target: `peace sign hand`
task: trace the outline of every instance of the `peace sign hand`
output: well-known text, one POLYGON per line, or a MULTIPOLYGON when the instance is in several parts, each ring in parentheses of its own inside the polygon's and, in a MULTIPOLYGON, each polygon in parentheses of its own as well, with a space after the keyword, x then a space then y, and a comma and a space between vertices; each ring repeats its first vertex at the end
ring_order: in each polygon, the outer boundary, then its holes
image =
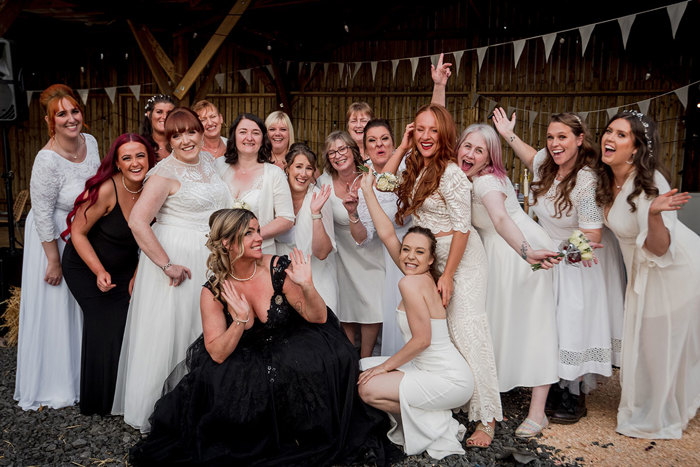
POLYGON ((453 65, 450 63, 443 63, 444 53, 441 53, 438 60, 437 66, 431 65, 431 73, 432 79, 435 85, 446 86, 448 80, 451 75, 450 67, 453 65))

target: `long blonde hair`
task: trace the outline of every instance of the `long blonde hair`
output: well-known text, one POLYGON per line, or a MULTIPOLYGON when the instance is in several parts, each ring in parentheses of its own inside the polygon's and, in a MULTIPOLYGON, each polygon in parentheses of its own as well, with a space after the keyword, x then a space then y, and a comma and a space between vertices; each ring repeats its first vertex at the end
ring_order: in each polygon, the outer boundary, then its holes
POLYGON ((207 260, 207 267, 211 274, 209 280, 215 297, 219 298, 221 291, 221 285, 231 271, 233 264, 244 255, 243 241, 245 233, 252 219, 256 219, 255 214, 247 209, 221 209, 213 213, 209 219, 210 230, 206 244, 211 253, 207 260), (235 243, 238 247, 239 253, 235 259, 229 259, 229 248, 235 243), (226 242, 230 247, 223 246, 226 242))

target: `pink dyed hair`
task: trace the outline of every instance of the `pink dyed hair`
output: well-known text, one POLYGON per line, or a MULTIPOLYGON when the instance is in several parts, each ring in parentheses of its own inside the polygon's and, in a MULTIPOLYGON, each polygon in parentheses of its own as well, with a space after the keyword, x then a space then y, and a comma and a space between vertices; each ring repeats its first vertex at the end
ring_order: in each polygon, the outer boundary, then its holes
POLYGON ((456 146, 455 152, 456 154, 465 140, 471 133, 478 132, 484 139, 486 143, 486 148, 489 154, 490 160, 489 165, 480 171, 479 175, 491 173, 500 179, 506 178, 506 172, 503 163, 502 151, 500 139, 495 130, 490 126, 486 124, 472 124, 463 131, 456 146))

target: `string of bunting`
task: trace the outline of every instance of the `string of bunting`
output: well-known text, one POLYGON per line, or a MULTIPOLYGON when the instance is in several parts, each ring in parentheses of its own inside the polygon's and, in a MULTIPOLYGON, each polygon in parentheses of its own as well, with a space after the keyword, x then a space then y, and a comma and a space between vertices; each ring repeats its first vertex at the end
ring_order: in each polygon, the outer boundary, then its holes
MULTIPOLYGON (((455 64, 454 71, 458 75, 462 58, 465 52, 477 52, 479 72, 488 49, 512 45, 514 52, 514 66, 517 68, 522 52, 527 41, 541 39, 544 44, 547 63, 557 35, 568 32, 578 30, 581 37, 581 55, 585 55, 590 36, 597 25, 613 22, 617 22, 621 31, 623 45, 625 49, 636 16, 665 9, 669 17, 673 39, 690 0, 664 6, 650 9, 624 16, 545 34, 473 48, 447 52, 453 55, 455 64)), ((369 65, 374 83, 377 69, 379 63, 391 63, 392 81, 396 76, 396 71, 401 61, 408 60, 411 67, 411 75, 414 82, 420 59, 429 58, 432 64, 436 65, 440 54, 433 54, 385 60, 344 62, 328 62, 302 61, 298 62, 286 61, 287 74, 292 63, 296 63, 300 72, 308 63, 310 76, 318 65, 322 66, 325 77, 331 64, 337 66, 341 80, 353 80, 363 65, 369 65)), ((77 89, 80 98, 86 105, 90 91, 104 90, 113 105, 117 88, 128 88, 138 101, 142 86, 152 85, 153 83, 77 89)), ((275 79, 273 68, 271 64, 242 69, 226 73, 217 73, 214 77, 220 89, 224 88, 226 75, 240 73, 247 85, 251 87, 253 70, 266 69, 270 76, 275 79)), ((625 105, 639 105, 641 112, 645 114, 651 100, 675 92, 685 109, 687 102, 688 87, 698 82, 687 85, 656 97, 625 105)), ((578 112, 585 118, 589 113, 607 111, 609 115, 613 115, 619 107, 614 108, 600 109, 578 112)), ((472 108, 480 97, 489 100, 489 106, 493 105, 489 113, 497 103, 476 93, 473 97, 472 108)), ((27 103, 30 104, 33 94, 42 92, 39 90, 27 90, 27 103)), ((524 109, 515 109, 529 112, 530 121, 534 121, 538 112, 524 109)))

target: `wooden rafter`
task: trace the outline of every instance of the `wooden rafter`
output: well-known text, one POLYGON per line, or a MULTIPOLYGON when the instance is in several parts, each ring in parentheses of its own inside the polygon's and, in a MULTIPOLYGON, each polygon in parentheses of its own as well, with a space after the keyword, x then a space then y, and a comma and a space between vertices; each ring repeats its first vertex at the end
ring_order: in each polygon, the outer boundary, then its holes
POLYGON ((3 37, 12 25, 18 16, 22 9, 22 0, 6 0, 0 7, 0 37, 3 37))
POLYGON ((131 20, 127 20, 127 22, 147 64, 161 92, 167 94, 171 93, 171 86, 168 82, 168 78, 159 63, 154 52, 151 48, 148 40, 143 33, 141 29, 136 27, 131 20))
POLYGON ((237 0, 218 28, 183 78, 176 86, 174 94, 180 100, 194 83, 196 79, 211 59, 250 4, 252 0, 237 0))
POLYGON ((175 66, 172 61, 167 55, 156 39, 150 31, 144 24, 140 28, 141 32, 152 48, 156 59, 172 82, 176 82, 176 75, 175 66))

